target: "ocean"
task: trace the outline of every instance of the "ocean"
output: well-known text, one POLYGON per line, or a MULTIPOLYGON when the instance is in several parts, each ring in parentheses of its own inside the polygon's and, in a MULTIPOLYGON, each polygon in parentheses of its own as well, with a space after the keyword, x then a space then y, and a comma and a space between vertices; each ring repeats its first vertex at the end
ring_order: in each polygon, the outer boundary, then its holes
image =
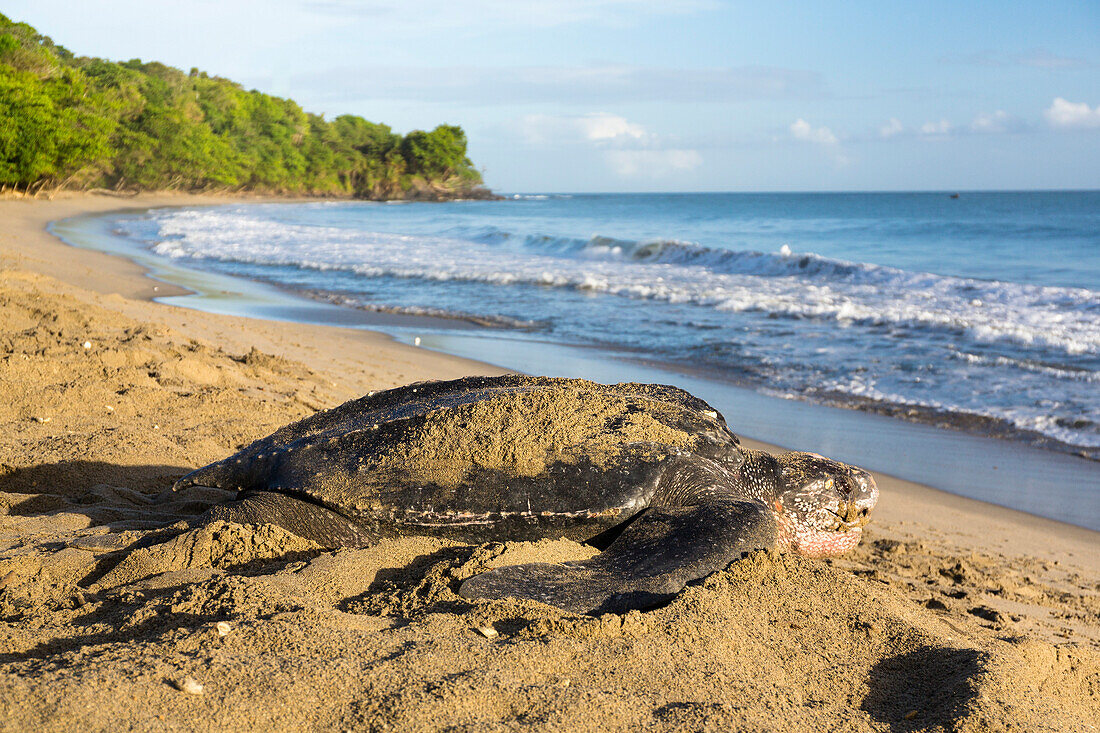
POLYGON ((433 317, 427 332, 451 325, 481 339, 469 357, 489 348, 503 366, 532 369, 528 354, 550 345, 570 346, 633 363, 659 367, 781 400, 844 407, 983 434, 1038 448, 1100 459, 1100 192, 962 192, 956 199, 946 193, 734 194, 517 194, 500 201, 424 203, 315 202, 158 209, 97 218, 116 251, 149 264, 263 283, 294 297, 372 313, 433 317))

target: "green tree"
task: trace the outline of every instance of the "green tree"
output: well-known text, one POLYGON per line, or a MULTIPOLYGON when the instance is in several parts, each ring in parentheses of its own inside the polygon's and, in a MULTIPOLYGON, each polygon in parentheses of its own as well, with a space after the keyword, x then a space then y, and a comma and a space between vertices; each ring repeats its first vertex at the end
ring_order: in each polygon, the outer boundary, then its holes
POLYGON ((459 126, 447 125, 440 125, 430 132, 415 130, 406 135, 401 144, 400 149, 411 173, 434 177, 446 178, 455 175, 468 174, 473 171, 472 164, 466 156, 467 142, 464 131, 459 126))
POLYGON ((466 137, 460 126, 442 125, 429 132, 415 131, 402 138, 387 126, 344 114, 329 123, 323 116, 307 114, 296 102, 245 89, 233 82, 192 68, 188 74, 160 63, 134 59, 119 63, 96 58, 77 57, 31 27, 0 15, 0 184, 34 190, 47 186, 109 186, 145 189, 178 188, 193 190, 225 188, 386 198, 429 194, 433 197, 470 194, 481 180, 466 155, 466 137))

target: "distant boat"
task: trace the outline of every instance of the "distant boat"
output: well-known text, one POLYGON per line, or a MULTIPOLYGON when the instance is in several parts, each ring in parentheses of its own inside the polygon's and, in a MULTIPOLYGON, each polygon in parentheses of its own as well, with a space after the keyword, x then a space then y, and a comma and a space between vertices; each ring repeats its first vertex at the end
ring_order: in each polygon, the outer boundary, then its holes
POLYGON ((950 198, 954 199, 958 199, 960 198, 960 194, 958 193, 952 193, 951 195, 950 193, 950 198))

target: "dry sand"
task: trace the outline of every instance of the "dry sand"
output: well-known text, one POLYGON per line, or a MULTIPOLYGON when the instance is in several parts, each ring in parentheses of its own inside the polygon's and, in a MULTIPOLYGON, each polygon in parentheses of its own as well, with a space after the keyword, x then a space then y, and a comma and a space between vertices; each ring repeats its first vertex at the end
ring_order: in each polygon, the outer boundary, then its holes
POLYGON ((132 263, 65 246, 42 231, 47 221, 82 212, 137 206, 217 202, 205 197, 151 196, 124 202, 109 197, 75 196, 52 201, 0 201, 0 589, 0 730, 930 730, 1095 730, 1100 724, 1100 558, 1098 534, 878 475, 883 500, 859 550, 831 563, 760 553, 688 588, 663 609, 583 618, 530 602, 468 602, 454 594, 459 581, 492 565, 580 558, 592 550, 568 541, 472 546, 406 537, 362 550, 325 552, 279 529, 218 523, 192 531, 183 523, 226 495, 213 490, 165 491, 173 479, 295 419, 365 392, 411 381, 501 370, 392 343, 380 334, 210 315, 150 303, 153 283, 132 263))

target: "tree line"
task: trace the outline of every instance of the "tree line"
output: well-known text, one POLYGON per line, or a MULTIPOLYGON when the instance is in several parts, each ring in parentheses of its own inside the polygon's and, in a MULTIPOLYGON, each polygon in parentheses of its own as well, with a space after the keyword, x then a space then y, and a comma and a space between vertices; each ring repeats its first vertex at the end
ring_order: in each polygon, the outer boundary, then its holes
POLYGON ((467 156, 467 139, 461 127, 443 124, 430 131, 415 130, 403 136, 382 125, 350 114, 329 119, 303 111, 296 102, 244 88, 235 82, 192 69, 189 74, 160 63, 135 60, 120 62, 77 56, 25 23, 15 23, 0 13, 0 189, 31 193, 59 188, 136 190, 245 191, 308 195, 334 195, 373 199, 488 196, 479 174, 467 156))

